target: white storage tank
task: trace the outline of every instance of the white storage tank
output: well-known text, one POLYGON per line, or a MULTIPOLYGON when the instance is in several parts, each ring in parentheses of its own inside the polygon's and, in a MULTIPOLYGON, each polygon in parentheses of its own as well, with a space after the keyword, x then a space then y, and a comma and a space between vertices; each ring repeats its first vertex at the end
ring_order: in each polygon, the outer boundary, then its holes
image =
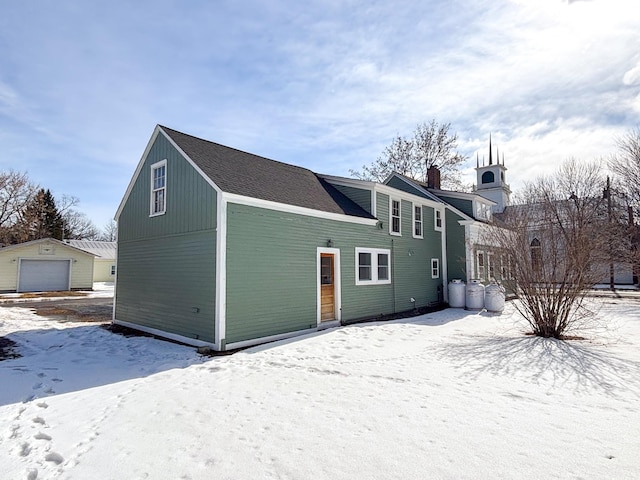
POLYGON ((449 306, 453 308, 465 308, 465 284, 462 280, 458 279, 454 279, 448 284, 449 306))
POLYGON ((482 310, 484 307, 484 298, 485 288, 480 280, 470 280, 466 287, 466 309, 471 310, 482 310))
POLYGON ((487 311, 494 312, 502 312, 504 308, 505 304, 505 289, 500 285, 494 282, 485 287, 484 301, 485 307, 487 311))

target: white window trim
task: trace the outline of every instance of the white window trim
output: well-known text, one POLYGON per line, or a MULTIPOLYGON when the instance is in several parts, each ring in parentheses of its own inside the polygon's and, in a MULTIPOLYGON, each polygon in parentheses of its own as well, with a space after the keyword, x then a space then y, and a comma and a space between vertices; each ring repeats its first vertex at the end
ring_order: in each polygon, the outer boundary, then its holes
POLYGON ((436 278, 440 278, 440 259, 438 258, 431 258, 431 264, 430 262, 431 272, 431 278, 435 279, 436 278), (434 274, 434 269, 436 272, 435 276, 434 274), (434 261, 435 263, 435 270, 434 267, 434 261))
POLYGON ((443 211, 440 209, 434 209, 434 230, 437 231, 441 231, 443 230, 443 226, 444 218, 443 211), (440 225, 441 226, 438 226, 438 215, 439 213, 440 225))
POLYGON ((412 234, 413 238, 417 238, 421 239, 424 238, 424 210, 422 205, 416 205, 414 202, 412 205, 412 224, 413 222, 412 234), (417 208, 421 209, 420 210, 420 235, 416 235, 416 222, 417 222, 415 213, 417 208))
POLYGON ((150 217, 153 217, 163 215, 166 213, 167 205, 167 180, 168 176, 167 161, 166 159, 159 162, 152 164, 150 168, 151 175, 150 176, 150 217), (163 211, 154 212, 154 208, 155 204, 154 199, 154 195, 156 191, 154 188, 154 171, 159 168, 163 167, 163 165, 165 169, 164 194, 163 211))
POLYGON ((355 247, 355 285, 372 285, 391 284, 391 278, 392 274, 391 269, 391 251, 388 249, 378 249, 355 247), (359 253, 367 253, 371 254, 371 258, 372 280, 359 280, 359 253), (378 254, 386 254, 388 258, 388 279, 384 280, 378 280, 378 254))
POLYGON ((402 199, 398 198, 389 197, 389 234, 396 236, 402 236, 402 199), (399 227, 399 232, 393 232, 393 202, 397 200, 399 207, 399 217, 398 215, 399 223, 398 221, 399 227))

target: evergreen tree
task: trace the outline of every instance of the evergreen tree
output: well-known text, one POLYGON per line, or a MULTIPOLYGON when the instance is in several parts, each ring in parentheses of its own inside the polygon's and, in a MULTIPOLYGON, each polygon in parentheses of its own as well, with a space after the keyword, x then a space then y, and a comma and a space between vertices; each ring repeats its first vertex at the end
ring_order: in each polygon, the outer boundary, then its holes
POLYGON ((22 229, 23 233, 23 237, 26 241, 52 237, 59 240, 63 240, 64 228, 64 224, 62 216, 58 210, 55 200, 49 189, 40 189, 25 210, 22 229))

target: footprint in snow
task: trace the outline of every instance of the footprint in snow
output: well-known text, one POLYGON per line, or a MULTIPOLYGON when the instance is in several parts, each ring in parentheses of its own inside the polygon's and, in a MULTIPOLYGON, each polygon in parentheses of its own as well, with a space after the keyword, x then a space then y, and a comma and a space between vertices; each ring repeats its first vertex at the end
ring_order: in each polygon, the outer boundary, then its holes
POLYGON ((28 456, 30 454, 31 450, 31 446, 27 442, 23 442, 20 446, 18 450, 18 455, 24 457, 28 456))
POLYGON ((46 374, 42 372, 41 372, 37 374, 37 377, 42 378, 46 376, 46 374))
POLYGON ((35 423, 43 425, 46 425, 46 421, 41 417, 36 417, 32 419, 32 422, 35 423))
POLYGON ((37 406, 44 409, 48 408, 48 404, 45 402, 41 402, 37 404, 37 406))
POLYGON ((59 454, 55 452, 49 452, 45 457, 45 461, 52 462, 56 464, 57 465, 61 464, 64 460, 62 456, 59 454))
POLYGON ((40 440, 44 440, 48 441, 52 440, 52 437, 48 435, 41 432, 40 432, 35 435, 34 436, 35 439, 40 440))
POLYGON ((33 385, 32 389, 35 390, 36 390, 41 388, 43 384, 41 383, 37 383, 33 385))
POLYGON ((39 470, 31 468, 33 469, 29 469, 27 472, 26 480, 36 480, 38 475, 38 471, 39 470))

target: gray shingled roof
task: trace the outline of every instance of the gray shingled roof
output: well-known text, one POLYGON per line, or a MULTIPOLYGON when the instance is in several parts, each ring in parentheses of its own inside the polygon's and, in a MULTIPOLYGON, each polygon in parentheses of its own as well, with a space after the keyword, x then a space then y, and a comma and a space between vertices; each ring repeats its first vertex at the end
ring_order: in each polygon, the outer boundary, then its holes
POLYGON ((163 126, 159 126, 216 185, 226 192, 244 196, 333 213, 369 218, 374 218, 367 212, 313 172, 304 168, 272 160, 182 133, 163 126))

